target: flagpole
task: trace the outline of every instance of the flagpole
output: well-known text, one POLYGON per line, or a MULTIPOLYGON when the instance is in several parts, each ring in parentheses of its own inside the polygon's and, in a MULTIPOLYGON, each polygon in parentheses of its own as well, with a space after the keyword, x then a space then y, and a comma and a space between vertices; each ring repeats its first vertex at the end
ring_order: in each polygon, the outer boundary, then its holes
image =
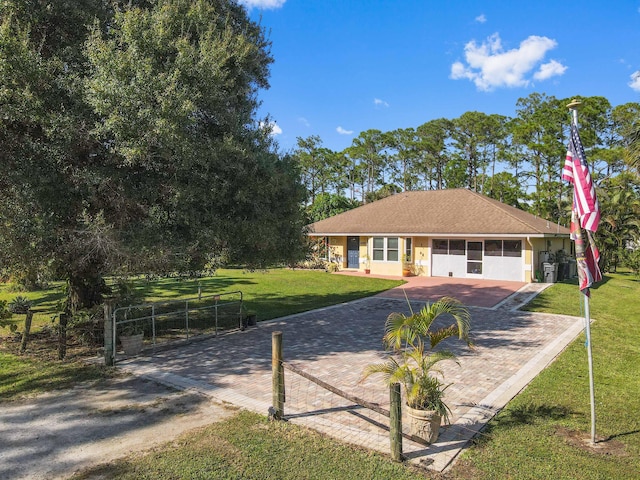
MULTIPOLYGON (((593 446, 596 442, 596 423, 595 400, 595 392, 593 370, 593 364, 591 340, 590 327, 590 307, 588 289, 583 293, 585 320, 585 330, 588 358, 590 396, 591 414, 591 443, 593 446)), ((575 241, 576 253, 576 258, 584 257, 585 252, 580 223, 578 221, 577 236, 575 241)), ((566 106, 571 110, 573 124, 578 128, 578 114, 577 110, 582 103, 578 100, 574 100, 566 106)))

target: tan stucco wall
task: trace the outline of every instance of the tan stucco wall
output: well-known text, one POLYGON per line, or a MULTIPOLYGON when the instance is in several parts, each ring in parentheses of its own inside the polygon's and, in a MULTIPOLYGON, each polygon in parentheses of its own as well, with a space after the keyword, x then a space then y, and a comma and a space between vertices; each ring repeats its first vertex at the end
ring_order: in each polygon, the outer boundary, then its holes
POLYGON ((524 281, 530 283, 533 281, 535 270, 535 265, 533 265, 533 257, 532 248, 530 244, 525 239, 523 242, 524 249, 525 265, 525 276, 524 281))
POLYGON ((347 255, 346 257, 347 249, 347 237, 329 237, 330 257, 330 261, 336 261, 340 266, 340 268, 345 268, 347 264, 347 255))
MULTIPOLYGON (((368 246, 369 237, 364 236, 360 236, 359 253, 360 264, 359 267, 359 271, 363 271, 367 268, 367 264, 368 246)), ((368 263, 369 265, 369 269, 371 264, 370 257, 368 263)))
POLYGON ((430 254, 429 241, 428 237, 413 237, 413 254, 414 270, 417 275, 424 276, 429 276, 430 254))
MULTIPOLYGON (((563 250, 569 255, 571 248, 571 240, 567 238, 531 238, 531 244, 523 238, 525 272, 524 273, 524 281, 531 282, 535 280, 535 272, 541 269, 541 257, 540 252, 548 251, 555 256, 559 250, 563 250), (527 269, 526 265, 531 265, 531 269, 527 269)), ((430 237, 412 237, 412 253, 413 273, 422 276, 431 276, 430 267, 431 252, 430 245, 430 237)), ((405 250, 406 237, 400 237, 400 262, 376 261, 370 260, 370 269, 372 274, 402 276, 402 261, 405 250)), ((347 268, 347 236, 333 236, 329 237, 330 257, 332 261, 338 260, 339 268, 347 268)), ((360 261, 358 271, 365 271, 367 254, 372 257, 372 237, 360 236, 359 253, 360 261)))

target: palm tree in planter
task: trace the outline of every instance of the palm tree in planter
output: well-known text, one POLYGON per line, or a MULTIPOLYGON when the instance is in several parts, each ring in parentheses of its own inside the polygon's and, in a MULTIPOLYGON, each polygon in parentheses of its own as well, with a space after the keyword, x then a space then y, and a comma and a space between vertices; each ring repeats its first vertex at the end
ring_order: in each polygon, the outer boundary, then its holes
POLYGON ((444 401, 444 392, 450 386, 443 383, 444 375, 437 365, 444 360, 452 360, 458 363, 455 354, 448 350, 433 351, 441 341, 456 336, 471 348, 472 344, 469 338, 470 316, 468 309, 457 300, 450 297, 444 297, 435 302, 427 303, 419 312, 414 313, 409 303, 410 315, 396 312, 390 314, 385 323, 385 333, 383 340, 386 349, 393 354, 385 363, 368 365, 363 374, 363 379, 375 374, 383 374, 385 383, 390 386, 399 382, 403 388, 410 421, 410 434, 431 443, 436 441, 442 419, 448 424, 451 411, 444 401), (432 330, 435 321, 443 315, 453 316, 453 324, 432 330))

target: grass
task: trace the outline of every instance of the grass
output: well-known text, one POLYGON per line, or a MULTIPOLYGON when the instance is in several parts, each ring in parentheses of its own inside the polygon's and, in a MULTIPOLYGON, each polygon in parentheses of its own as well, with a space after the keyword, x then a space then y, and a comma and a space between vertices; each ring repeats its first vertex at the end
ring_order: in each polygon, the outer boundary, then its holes
MULTIPOLYGON (((597 448, 588 447, 591 429, 587 355, 584 335, 569 346, 557 360, 543 372, 496 417, 454 470, 458 478, 469 478, 468 472, 473 471, 473 478, 526 478, 636 479, 640 470, 640 379, 640 316, 640 281, 628 274, 612 274, 591 291, 590 309, 592 322, 591 330, 596 406, 597 448)), ((583 301, 574 282, 557 284, 546 290, 529 305, 528 310, 582 316, 583 301)))
MULTIPOLYGON (((145 301, 176 300, 197 296, 199 284, 204 295, 242 290, 247 308, 258 312, 258 320, 265 320, 369 296, 401 284, 403 281, 339 275, 331 275, 321 271, 294 271, 287 269, 248 272, 240 269, 219 270, 216 276, 193 280, 171 278, 148 282, 142 278, 133 279, 135 287, 145 301)), ((32 333, 28 349, 38 361, 28 357, 19 358, 8 352, 17 349, 16 336, 1 337, 10 333, 8 328, 0 329, 0 401, 67 387, 73 384, 74 379, 83 380, 102 377, 105 373, 101 369, 74 362, 60 363, 50 360, 56 356, 55 338, 48 330, 39 332, 46 325, 51 325, 51 316, 56 314, 56 306, 62 295, 59 282, 50 289, 32 292, 11 292, 7 285, 0 285, 0 300, 10 301, 17 295, 23 295, 32 300, 35 312, 32 333)), ((25 315, 14 315, 12 320, 22 329, 25 315)), ((85 350, 84 355, 92 354, 85 350)))
MULTIPOLYGON (((571 345, 493 420, 445 477, 453 479, 538 478, 579 479, 636 479, 640 470, 640 341, 640 282, 630 275, 612 274, 592 291, 591 312, 596 395, 597 430, 600 440, 594 449, 589 446, 590 412, 587 361, 583 337, 571 345)), ((390 462, 386 457, 344 445, 294 425, 267 422, 264 417, 242 412, 234 418, 197 431, 151 453, 101 466, 75 478, 191 478, 251 479, 326 478, 423 478, 427 475, 390 462)), ((211 287, 232 289, 241 284, 253 309, 264 312, 261 320, 292 308, 290 301, 278 306, 277 296, 291 295, 289 288, 301 288, 279 283, 279 272, 226 272, 211 281, 211 287), (269 282, 276 293, 270 293, 268 286, 257 286, 257 282, 269 282)), ((529 307, 532 311, 581 315, 581 298, 575 283, 559 283, 543 292, 529 307)), ((317 306, 313 301, 342 301, 367 289, 366 285, 351 284, 351 293, 338 290, 323 291, 318 288, 299 294, 302 309, 317 306)), ((293 272, 288 283, 313 282, 306 272, 293 272)), ((161 297, 171 290, 168 284, 156 286, 147 294, 161 297)), ((357 277, 325 276, 332 279, 361 279, 357 277)))
POLYGON ((249 271, 238 269, 224 269, 217 272, 216 276, 193 280, 184 280, 169 278, 147 283, 141 279, 135 281, 137 289, 149 302, 170 299, 181 299, 196 296, 200 283, 203 295, 231 292, 241 290, 247 309, 257 311, 259 320, 267 320, 326 306, 333 305, 373 295, 405 283, 400 280, 388 280, 365 277, 328 274, 322 271, 316 271, 280 269, 249 271))
POLYGON ((264 480, 331 479, 354 480, 369 479, 424 480, 424 474, 391 462, 382 455, 335 442, 319 434, 292 424, 267 421, 265 417, 247 412, 240 412, 234 417, 188 434, 168 447, 146 455, 91 469, 73 477, 74 480, 84 480, 92 478, 144 479, 170 478, 175 479, 249 479, 264 480))
MULTIPOLYGON (((57 315, 57 304, 62 298, 61 287, 63 282, 52 282, 48 289, 33 291, 16 291, 12 290, 12 285, 0 283, 0 301, 11 302, 15 297, 20 296, 25 297, 32 301, 32 309, 34 312, 32 323, 34 330, 48 324, 52 324, 52 316, 57 315)), ((17 324, 21 329, 24 322, 24 315, 13 315, 11 322, 17 324)), ((0 335, 3 333, 0 327, 0 335)))
POLYGON ((17 296, 23 296, 33 301, 33 308, 43 311, 55 311, 57 302, 62 298, 61 290, 62 282, 52 282, 47 289, 34 291, 17 291, 12 289, 13 285, 12 284, 0 283, 0 301, 3 300, 9 302, 17 296))
MULTIPOLYGON (((259 320, 266 320, 349 301, 373 295, 405 283, 400 280, 389 280, 366 277, 339 275, 332 275, 322 271, 293 270, 281 268, 268 270, 250 271, 239 269, 220 269, 215 276, 198 279, 165 278, 149 282, 141 277, 132 279, 134 287, 141 298, 148 302, 185 299, 197 296, 199 285, 203 296, 242 290, 246 308, 257 312, 259 320)), ((0 285, 0 300, 10 301, 18 295, 23 295, 33 301, 34 317, 34 328, 50 323, 53 315, 57 314, 56 305, 62 298, 61 283, 55 283, 50 289, 32 292, 11 292, 8 285, 0 285)), ((24 319, 24 315, 14 315, 13 320, 20 326, 24 319)))
POLYGON ((60 362, 44 361, 27 357, 21 357, 8 353, 0 351, 0 402, 17 400, 26 396, 32 396, 46 392, 71 388, 79 382, 87 380, 95 380, 109 376, 113 370, 94 365, 89 365, 83 362, 60 362))

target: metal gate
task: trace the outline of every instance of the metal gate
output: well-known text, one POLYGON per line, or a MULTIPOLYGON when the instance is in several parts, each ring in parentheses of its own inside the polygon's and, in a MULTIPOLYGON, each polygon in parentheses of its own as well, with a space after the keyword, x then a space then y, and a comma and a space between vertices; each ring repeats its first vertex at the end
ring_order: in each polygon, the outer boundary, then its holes
POLYGON ((216 335, 219 330, 234 328, 243 328, 245 316, 242 291, 230 292, 170 301, 148 303, 116 308, 112 313, 112 340, 114 363, 118 349, 118 342, 123 353, 128 356, 136 355, 146 347, 154 347, 160 343, 167 343, 177 340, 185 340, 201 335, 216 335))

